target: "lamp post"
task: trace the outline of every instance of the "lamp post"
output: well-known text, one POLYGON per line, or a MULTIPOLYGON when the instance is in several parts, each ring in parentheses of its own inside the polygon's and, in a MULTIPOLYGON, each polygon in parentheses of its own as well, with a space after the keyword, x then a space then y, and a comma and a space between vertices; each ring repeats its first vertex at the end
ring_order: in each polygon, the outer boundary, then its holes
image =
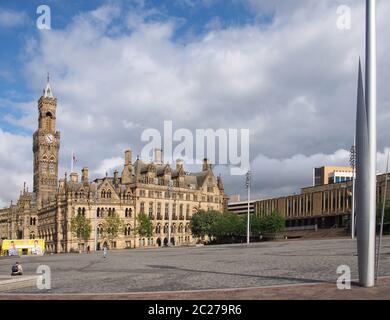
MULTIPOLYGON (((171 223, 172 225, 171 218, 171 210, 168 210, 168 241, 167 245, 170 246, 171 246, 171 223)), ((168 183, 168 195, 169 199, 171 199, 173 191, 173 181, 170 179, 168 183)))
POLYGON ((249 246, 250 242, 250 197, 251 179, 251 171, 249 170, 246 175, 246 180, 245 187, 247 188, 248 194, 247 215, 247 243, 249 246))
POLYGON ((356 148, 355 144, 351 147, 350 152, 350 164, 352 168, 352 173, 353 175, 352 180, 353 182, 352 187, 351 216, 351 235, 352 239, 355 239, 355 181, 356 161, 356 148))

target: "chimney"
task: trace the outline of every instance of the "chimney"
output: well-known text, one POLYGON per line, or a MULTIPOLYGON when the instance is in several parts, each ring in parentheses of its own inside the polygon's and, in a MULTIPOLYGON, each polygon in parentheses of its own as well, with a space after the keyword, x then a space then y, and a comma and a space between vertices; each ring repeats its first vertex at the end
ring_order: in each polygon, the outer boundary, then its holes
POLYGON ((203 161, 203 169, 201 170, 206 171, 207 171, 211 168, 210 167, 208 163, 208 159, 206 157, 203 161))
POLYGON ((132 151, 130 150, 126 150, 125 153, 125 166, 131 165, 132 163, 132 151))
POLYGON ((114 172, 114 184, 117 184, 118 182, 118 172, 116 169, 114 172))
POLYGON ((70 175, 70 181, 73 182, 77 183, 78 181, 78 173, 74 172, 73 171, 70 175))
POLYGON ((87 180, 89 180, 88 173, 88 168, 86 167, 85 166, 82 170, 82 182, 86 183, 90 182, 87 180))
POLYGON ((162 163, 163 165, 162 158, 162 150, 157 148, 155 149, 154 150, 154 160, 155 164, 161 165, 162 163))
POLYGON ((182 159, 177 159, 176 162, 176 170, 178 171, 183 168, 183 163, 184 163, 182 159))

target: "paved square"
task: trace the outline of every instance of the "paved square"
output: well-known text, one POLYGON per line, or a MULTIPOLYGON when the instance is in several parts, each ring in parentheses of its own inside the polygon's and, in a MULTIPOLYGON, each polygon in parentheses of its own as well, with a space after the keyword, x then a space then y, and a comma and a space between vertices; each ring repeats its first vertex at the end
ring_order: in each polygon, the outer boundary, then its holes
MULTIPOLYGON (((19 260, 22 264, 26 275, 34 275, 38 266, 43 264, 50 266, 52 277, 52 289, 44 292, 35 288, 17 289, 14 293, 107 293, 144 292, 237 288, 309 283, 335 282, 338 276, 336 272, 338 266, 347 265, 351 267, 352 279, 358 279, 357 268, 356 242, 348 239, 329 239, 325 240, 309 240, 269 242, 253 244, 248 247, 244 245, 231 245, 200 247, 182 247, 140 250, 108 251, 108 258, 103 258, 102 253, 45 255, 41 257, 0 258, 0 275, 8 275, 13 262, 19 260)), ((385 238, 383 242, 381 276, 390 276, 390 238, 385 238)))

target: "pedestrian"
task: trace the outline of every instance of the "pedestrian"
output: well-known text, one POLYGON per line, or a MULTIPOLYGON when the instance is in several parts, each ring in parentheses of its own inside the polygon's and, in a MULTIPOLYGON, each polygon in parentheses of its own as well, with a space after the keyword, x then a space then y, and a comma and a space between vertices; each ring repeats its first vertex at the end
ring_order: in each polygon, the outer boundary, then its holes
POLYGON ((103 257, 106 258, 107 254, 107 248, 105 245, 103 248, 103 257))
POLYGON ((20 266, 19 262, 16 262, 13 266, 12 264, 11 272, 11 276, 23 275, 23 269, 21 265, 20 266))
POLYGON ((87 249, 87 254, 91 253, 90 252, 90 246, 88 244, 87 249))

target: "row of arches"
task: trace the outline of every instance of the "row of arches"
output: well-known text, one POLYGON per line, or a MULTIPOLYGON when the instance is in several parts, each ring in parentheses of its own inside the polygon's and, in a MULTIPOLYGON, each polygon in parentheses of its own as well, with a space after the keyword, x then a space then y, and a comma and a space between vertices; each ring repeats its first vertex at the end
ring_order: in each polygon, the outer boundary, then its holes
POLYGON ((112 197, 112 193, 110 189, 106 191, 104 188, 101 192, 101 198, 105 198, 110 199, 112 197))
MULTIPOLYGON (((173 223, 171 226, 171 233, 186 233, 190 232, 190 226, 188 222, 185 226, 181 222, 177 227, 176 223, 173 223)), ((169 224, 167 223, 166 222, 162 228, 162 224, 158 223, 155 228, 155 233, 158 234, 160 234, 162 230, 164 234, 167 234, 169 229, 169 224)))

